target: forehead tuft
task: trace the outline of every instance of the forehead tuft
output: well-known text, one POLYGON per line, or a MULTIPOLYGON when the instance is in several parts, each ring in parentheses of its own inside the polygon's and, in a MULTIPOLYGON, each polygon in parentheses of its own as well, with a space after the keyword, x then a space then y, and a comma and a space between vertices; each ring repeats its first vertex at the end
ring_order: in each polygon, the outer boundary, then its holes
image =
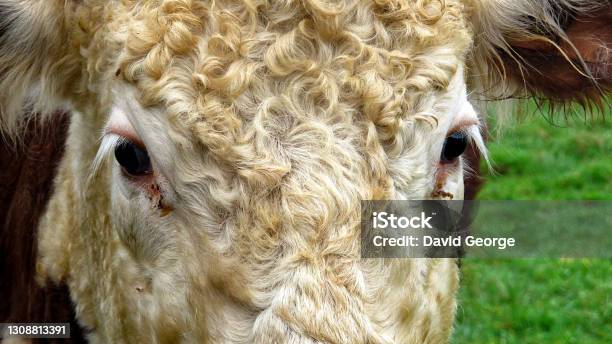
POLYGON ((262 111, 301 117, 334 117, 339 111, 351 113, 354 120, 370 120, 385 133, 392 136, 399 123, 414 112, 420 96, 446 88, 471 41, 464 17, 464 9, 459 1, 337 1, 326 3, 315 1, 214 1, 167 0, 146 4, 134 4, 129 10, 129 25, 125 52, 120 63, 123 77, 138 87, 142 94, 142 105, 163 105, 170 116, 176 117, 213 150, 224 150, 240 141, 245 130, 262 111))

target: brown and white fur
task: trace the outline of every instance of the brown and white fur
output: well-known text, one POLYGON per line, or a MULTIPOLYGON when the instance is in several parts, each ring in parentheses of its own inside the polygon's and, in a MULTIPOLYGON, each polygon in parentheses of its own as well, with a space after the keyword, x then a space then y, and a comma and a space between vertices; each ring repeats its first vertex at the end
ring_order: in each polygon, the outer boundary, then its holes
POLYGON ((39 282, 68 284, 77 315, 91 342, 282 343, 446 343, 452 330, 459 273, 454 259, 363 260, 359 258, 359 201, 366 199, 425 199, 439 196, 463 198, 463 168, 460 160, 449 167, 438 162, 444 138, 453 130, 464 129, 481 149, 480 120, 467 95, 498 97, 533 95, 564 103, 576 100, 605 106, 605 94, 610 88, 611 9, 608 1, 580 0, 512 0, 320 1, 74 0, 4 0, 0 2, 0 119, 7 135, 18 138, 24 119, 17 116, 26 108, 48 113, 60 106, 72 110, 70 130, 51 200, 39 228, 39 282), (126 177, 112 156, 113 147, 123 138, 141 141, 151 157, 155 174, 137 182, 126 177))

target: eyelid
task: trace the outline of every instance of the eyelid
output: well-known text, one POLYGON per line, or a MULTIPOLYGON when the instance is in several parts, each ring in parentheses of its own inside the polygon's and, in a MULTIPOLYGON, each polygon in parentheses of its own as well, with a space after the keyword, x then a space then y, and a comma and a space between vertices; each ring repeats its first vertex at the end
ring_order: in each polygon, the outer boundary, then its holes
POLYGON ((125 139, 129 141, 137 146, 142 149, 146 151, 146 147, 144 143, 140 138, 134 131, 124 128, 117 126, 111 124, 104 129, 104 136, 109 135, 116 135, 125 139))
POLYGON ((111 111, 110 116, 103 131, 103 136, 110 135, 115 135, 128 141, 134 144, 140 148, 145 150, 146 146, 132 125, 124 111, 122 111, 114 107, 111 111))
POLYGON ((447 135, 447 136, 455 132, 459 131, 463 131, 467 133, 469 133, 469 129, 472 127, 479 127, 481 122, 477 119, 465 119, 456 123, 448 130, 447 135))

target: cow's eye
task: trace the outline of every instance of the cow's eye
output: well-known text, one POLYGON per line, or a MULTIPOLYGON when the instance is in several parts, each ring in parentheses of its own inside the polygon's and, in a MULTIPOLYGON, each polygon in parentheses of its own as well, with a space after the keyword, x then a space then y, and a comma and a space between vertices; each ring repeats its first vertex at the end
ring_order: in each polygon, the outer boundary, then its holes
POLYGON ((468 143, 468 139, 466 134, 461 131, 457 131, 448 136, 445 140, 440 159, 441 163, 448 163, 453 161, 457 158, 464 152, 466 148, 468 143))
POLYGON ((140 176, 152 173, 151 161, 145 149, 142 148, 129 141, 123 141, 115 147, 115 157, 117 161, 128 174, 135 176, 140 176))

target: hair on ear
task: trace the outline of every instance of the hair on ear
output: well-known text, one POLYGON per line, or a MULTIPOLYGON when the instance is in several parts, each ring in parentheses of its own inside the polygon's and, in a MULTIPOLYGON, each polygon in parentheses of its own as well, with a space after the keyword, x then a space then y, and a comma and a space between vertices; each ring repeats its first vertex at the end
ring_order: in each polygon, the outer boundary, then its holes
POLYGON ((513 97, 523 98, 527 97, 550 101, 551 105, 563 106, 576 102, 589 109, 595 106, 601 109, 609 106, 608 94, 612 87, 612 1, 606 0, 475 0, 472 15, 476 42, 471 61, 479 91, 490 99, 513 97))
POLYGON ((79 66, 70 57, 69 41, 66 16, 71 6, 70 1, 60 0, 2 0, 0 4, 0 131, 13 136, 19 135, 24 126, 24 113, 53 113, 61 103, 68 91, 67 89, 73 80, 79 66))

